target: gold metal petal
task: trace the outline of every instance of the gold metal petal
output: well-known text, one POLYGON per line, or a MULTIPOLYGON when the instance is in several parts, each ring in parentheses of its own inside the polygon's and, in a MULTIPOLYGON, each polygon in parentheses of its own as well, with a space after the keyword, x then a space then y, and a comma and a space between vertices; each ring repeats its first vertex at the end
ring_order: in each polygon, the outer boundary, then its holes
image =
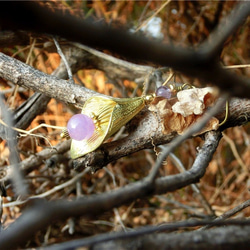
POLYGON ((86 140, 77 141, 72 139, 71 148, 71 158, 74 159, 84 155, 94 150, 101 145, 105 138, 109 130, 111 114, 116 104, 117 103, 112 100, 108 98, 95 96, 96 97, 89 98, 85 103, 82 110, 82 114, 88 115, 90 117, 94 120, 96 127, 93 134, 90 138, 86 140))
POLYGON ((134 98, 110 98, 99 96, 95 96, 88 99, 84 105, 81 113, 87 115, 92 118, 95 124, 96 128, 93 134, 89 139, 80 141, 72 140, 71 149, 71 154, 72 160, 93 151, 97 148, 107 139, 116 132, 131 119, 144 108, 149 96, 138 97, 134 98))

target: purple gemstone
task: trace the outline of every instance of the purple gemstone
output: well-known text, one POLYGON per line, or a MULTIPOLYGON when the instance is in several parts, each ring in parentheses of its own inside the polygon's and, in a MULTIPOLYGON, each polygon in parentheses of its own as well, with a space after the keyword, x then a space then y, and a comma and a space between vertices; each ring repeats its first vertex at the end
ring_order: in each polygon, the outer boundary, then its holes
POLYGON ((166 98, 166 99, 170 99, 172 94, 170 88, 169 88, 165 86, 163 86, 159 87, 156 91, 156 96, 160 96, 166 98))
POLYGON ((68 122, 67 125, 67 129, 69 134, 71 138, 75 140, 80 141, 84 139, 88 139, 92 136, 95 129, 95 126, 93 121, 89 116, 82 114, 77 114, 73 116, 72 116, 68 122))

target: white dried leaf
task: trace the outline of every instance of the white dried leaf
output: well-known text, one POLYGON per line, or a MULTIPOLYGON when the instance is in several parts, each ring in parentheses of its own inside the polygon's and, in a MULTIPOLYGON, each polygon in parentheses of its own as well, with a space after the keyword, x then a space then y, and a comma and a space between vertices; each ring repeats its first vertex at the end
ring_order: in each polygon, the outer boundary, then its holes
POLYGON ((209 97, 213 99, 207 103, 209 103, 209 104, 214 102, 215 97, 217 97, 217 93, 218 93, 217 89, 209 87, 205 87, 207 88, 196 88, 184 90, 177 93, 178 102, 175 103, 172 107, 173 112, 181 114, 184 117, 186 117, 193 114, 198 115, 199 115, 203 114, 205 109, 206 109, 205 100, 204 100, 206 95, 209 94, 209 97))

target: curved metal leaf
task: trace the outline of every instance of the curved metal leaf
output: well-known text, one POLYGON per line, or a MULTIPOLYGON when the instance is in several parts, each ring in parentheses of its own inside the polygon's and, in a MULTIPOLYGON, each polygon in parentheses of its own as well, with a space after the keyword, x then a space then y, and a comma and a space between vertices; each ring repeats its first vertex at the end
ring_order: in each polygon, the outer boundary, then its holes
POLYGON ((138 113, 142 110, 145 105, 145 97, 127 98, 110 98, 99 96, 95 96, 88 99, 84 105, 82 110, 82 114, 89 115, 87 116, 92 117, 96 125, 96 128, 93 135, 89 139, 85 139, 81 141, 72 140, 71 149, 71 154, 72 160, 93 151, 101 145, 104 141, 106 139, 115 133, 138 113))
POLYGON ((89 116, 90 117, 94 116, 93 120, 96 122, 96 128, 93 134, 90 138, 86 140, 77 141, 72 139, 71 148, 71 158, 74 159, 84 155, 94 150, 101 145, 105 138, 109 130, 111 116, 116 103, 110 99, 103 97, 99 97, 95 96, 95 97, 90 98, 86 101, 84 105, 81 113, 89 116))

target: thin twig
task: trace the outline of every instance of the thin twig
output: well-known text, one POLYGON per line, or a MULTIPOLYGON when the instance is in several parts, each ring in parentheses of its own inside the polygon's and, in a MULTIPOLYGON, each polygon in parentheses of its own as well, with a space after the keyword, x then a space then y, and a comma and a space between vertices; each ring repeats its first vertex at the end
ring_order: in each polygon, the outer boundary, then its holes
MULTIPOLYGON (((202 203, 209 214, 214 215, 216 215, 215 214, 211 206, 204 195, 203 194, 197 184, 191 184, 191 187, 194 192, 197 193, 198 196, 201 202, 202 203)), ((170 159, 174 162, 176 167, 177 167, 180 172, 186 171, 186 170, 179 158, 176 157, 175 154, 171 153, 169 155, 170 159)))
POLYGON ((163 9, 172 1, 170 0, 168 0, 164 3, 163 3, 161 7, 156 11, 155 11, 153 15, 151 16, 140 25, 135 31, 136 32, 138 31, 143 27, 148 24, 151 19, 153 18, 163 9))
POLYGON ((140 16, 138 20, 138 23, 141 23, 142 19, 143 19, 146 12, 152 1, 153 0, 148 0, 140 16))
POLYGON ((223 68, 227 69, 242 68, 246 68, 250 67, 250 64, 243 64, 241 65, 234 65, 224 66, 223 68))
POLYGON ((73 76, 71 69, 66 58, 63 53, 57 40, 54 36, 53 39, 53 40, 56 46, 58 53, 62 59, 64 63, 67 70, 68 75, 70 82, 74 83, 73 76))
POLYGON ((89 172, 91 170, 88 168, 87 167, 84 171, 78 174, 71 179, 61 184, 56 186, 49 190, 43 193, 37 195, 31 196, 28 199, 24 200, 20 200, 3 204, 3 207, 10 207, 20 205, 25 203, 31 200, 31 199, 44 198, 54 193, 71 185, 72 185, 85 175, 85 174, 89 172))
MULTIPOLYGON (((70 140, 69 140, 57 144, 57 145, 52 148, 48 148, 41 151, 34 155, 32 155, 27 158, 18 164, 18 169, 19 169, 26 172, 26 173, 31 171, 38 166, 40 166, 46 160, 52 156, 56 154, 62 154, 69 150, 70 146, 70 140)), ((11 164, 10 166, 6 166, 2 167, 2 170, 4 170, 7 172, 5 176, 4 177, 0 179, 2 182, 6 182, 10 181, 11 175, 11 170, 13 167, 11 164)))
MULTIPOLYGON (((126 232, 127 230, 123 222, 119 213, 119 210, 116 208, 113 209, 115 216, 115 217, 121 226, 124 231, 126 232)), ((108 174, 109 175, 111 176, 113 183, 114 187, 117 187, 117 185, 114 174, 106 167, 104 167, 105 170, 108 174)))
MULTIPOLYGON (((250 199, 246 201, 230 210, 219 216, 215 219, 214 218, 214 222, 221 221, 222 221, 230 217, 231 217, 237 213, 250 206, 250 199)), ((203 230, 207 229, 211 227, 211 225, 207 225, 203 227, 198 230, 203 230)))
POLYGON ((239 154, 235 145, 234 141, 224 133, 222 133, 225 140, 229 145, 235 158, 241 167, 244 172, 247 173, 249 172, 248 167, 244 163, 241 158, 239 154))

